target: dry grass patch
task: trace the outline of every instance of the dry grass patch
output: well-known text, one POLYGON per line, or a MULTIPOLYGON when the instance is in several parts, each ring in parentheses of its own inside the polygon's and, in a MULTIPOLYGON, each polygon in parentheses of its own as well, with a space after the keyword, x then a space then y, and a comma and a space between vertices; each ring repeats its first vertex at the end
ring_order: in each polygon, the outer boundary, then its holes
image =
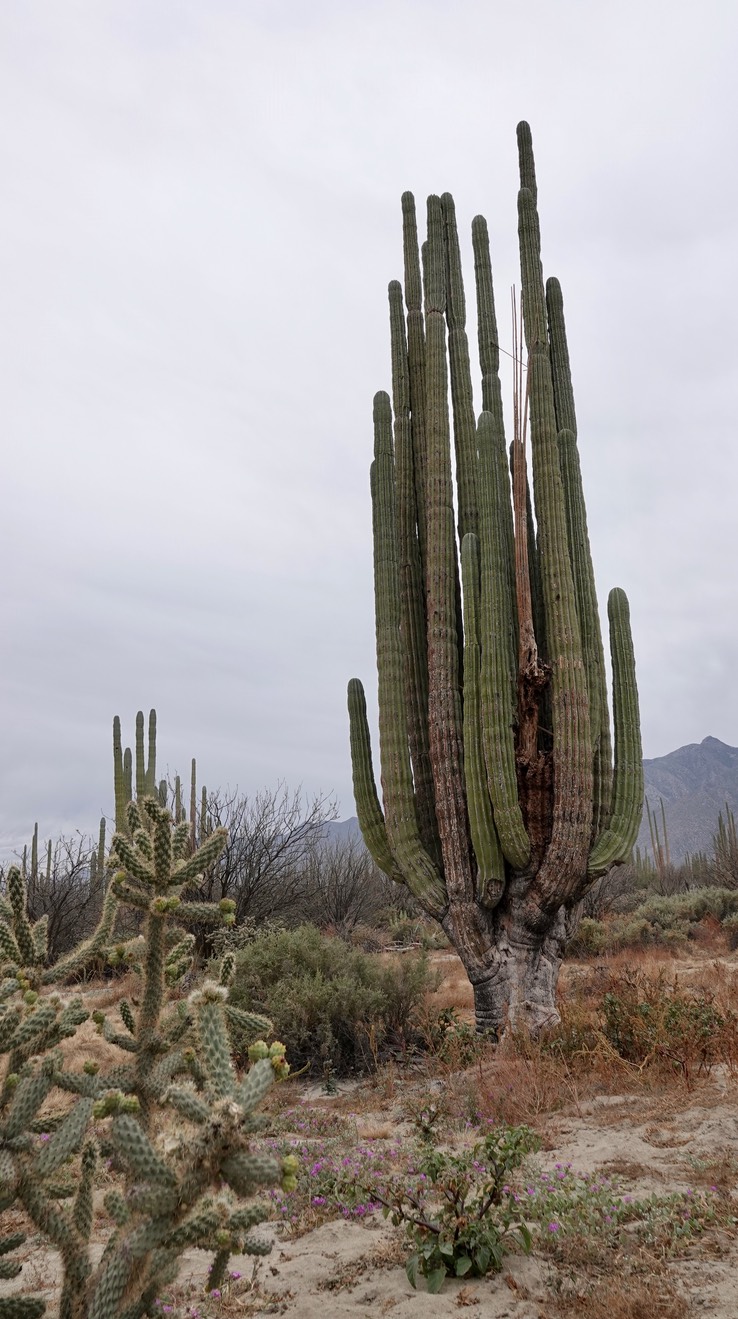
POLYGON ((591 1289, 583 1294, 557 1300, 555 1313, 565 1319, 645 1319, 686 1319, 690 1312, 689 1303, 664 1276, 652 1276, 648 1278, 618 1276, 598 1280, 591 1289))

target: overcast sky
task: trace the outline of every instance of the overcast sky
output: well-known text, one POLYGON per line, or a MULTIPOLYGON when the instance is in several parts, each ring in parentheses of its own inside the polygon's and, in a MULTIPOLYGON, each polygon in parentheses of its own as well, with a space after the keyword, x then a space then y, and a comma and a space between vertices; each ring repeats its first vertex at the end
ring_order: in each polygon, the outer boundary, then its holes
MULTIPOLYGON (((464 235, 478 211, 489 219, 502 342, 509 338, 508 289, 516 280, 516 121, 531 122, 537 161, 545 273, 558 275, 564 289, 593 553, 603 610, 610 585, 623 585, 631 599, 646 757, 710 735, 737 745, 738 368, 734 338, 738 290, 737 7, 728 1, 534 0, 511 6, 488 0, 62 0, 0 5, 0 407, 2 414, 2 767, 0 836, 6 849, 27 837, 36 819, 45 838, 62 828, 91 831, 112 808, 111 719, 118 712, 131 743, 136 709, 158 709, 160 770, 186 770, 194 754, 204 782, 253 792, 279 782, 337 796, 341 817, 353 814, 345 705, 346 680, 356 674, 375 692, 368 477, 373 392, 389 385, 386 283, 401 272, 400 194, 453 191, 464 235)), ((467 294, 473 316, 472 267, 467 258, 467 294)))

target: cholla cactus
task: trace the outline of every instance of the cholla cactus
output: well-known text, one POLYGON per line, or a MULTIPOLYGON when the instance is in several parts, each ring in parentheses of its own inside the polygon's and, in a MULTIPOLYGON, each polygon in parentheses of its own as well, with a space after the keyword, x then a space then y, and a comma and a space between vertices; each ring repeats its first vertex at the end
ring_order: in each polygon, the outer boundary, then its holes
MULTIPOLYGON (((140 1319, 155 1312, 155 1300, 176 1276, 180 1254, 192 1245, 213 1252, 207 1287, 219 1286, 232 1252, 267 1253, 269 1245, 250 1234, 267 1213, 258 1203, 241 1203, 261 1185, 280 1182, 287 1190, 294 1186, 295 1160, 272 1158, 250 1148, 253 1136, 263 1124, 256 1111, 272 1083, 288 1074, 283 1045, 260 1042, 251 1050, 252 1066, 242 1079, 232 1065, 228 1020, 256 1035, 270 1032, 268 1020, 232 1007, 228 1001, 229 964, 221 967, 221 983, 207 982, 184 1002, 170 1002, 169 986, 190 963, 189 922, 233 923, 233 904, 188 903, 181 895, 223 849, 226 831, 218 830, 191 854, 189 823, 176 824, 158 798, 148 797, 127 804, 124 829, 114 836, 109 864, 119 867, 111 882, 108 904, 132 907, 145 918, 142 938, 112 950, 113 961, 138 961, 142 984, 136 1005, 121 1001, 114 1018, 97 1011, 91 1017, 106 1040, 120 1050, 120 1063, 104 1074, 91 1059, 78 1072, 68 1069, 60 1044, 90 1016, 80 996, 66 1002, 50 988, 55 968, 44 968, 43 930, 27 921, 21 872, 11 870, 0 912, 0 957, 5 978, 0 985, 0 1054, 7 1058, 0 1093, 0 1210, 16 1202, 61 1256, 64 1274, 59 1319, 140 1319), (101 1149, 121 1178, 121 1187, 109 1193, 105 1205, 116 1226, 97 1267, 90 1255, 95 1165, 101 1149), (163 1139, 153 1136, 153 1110, 164 1106, 176 1113, 177 1138, 163 1139), (69 1111, 56 1119, 43 1116, 45 1101, 60 1094, 74 1097, 69 1111), (75 1178, 62 1175, 71 1161, 75 1178)), ((0 1319, 28 1319, 45 1311, 41 1299, 17 1297, 0 1300, 0 1319)), ((17 1237, 0 1239, 0 1276, 11 1276, 18 1268, 5 1260, 19 1243, 17 1237)))

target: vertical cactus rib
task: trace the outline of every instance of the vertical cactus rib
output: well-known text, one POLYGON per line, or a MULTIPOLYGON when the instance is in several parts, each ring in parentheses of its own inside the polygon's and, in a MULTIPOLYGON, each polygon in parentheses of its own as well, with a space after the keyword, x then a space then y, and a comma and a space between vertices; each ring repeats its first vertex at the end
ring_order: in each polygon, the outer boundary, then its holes
POLYGON ((440 197, 428 197, 428 244, 426 298, 427 500, 427 562, 426 566, 430 748, 435 787, 436 810, 449 897, 471 901, 473 887, 463 769, 462 708, 459 667, 459 600, 458 563, 453 502, 449 427, 445 313, 446 297, 446 267, 443 212, 440 197))
POLYGON ((603 646, 577 444, 577 424, 561 288, 558 279, 548 278, 546 289, 551 363, 557 423, 559 431, 559 454, 565 493, 569 539, 590 705, 590 718, 594 755, 594 789, 593 838, 607 826, 612 781, 612 754, 603 646), (569 432, 569 438, 564 438, 561 432, 569 432))
POLYGON ((442 911, 446 904, 445 886, 436 866, 421 842, 418 829, 408 742, 404 689, 404 664, 400 631, 400 606, 397 561, 394 463, 392 448, 392 421, 390 400, 386 393, 380 391, 374 399, 375 455, 372 471, 377 658, 379 685, 380 759, 387 833, 392 851, 411 891, 435 910, 442 911))
POLYGON ((627 597, 621 588, 613 588, 608 599, 608 610, 613 678, 613 715, 615 738, 613 789, 610 822, 592 850, 588 864, 588 875, 593 877, 606 872, 612 865, 627 861, 637 838, 643 805, 644 781, 634 654, 627 597))
POLYGON ((528 379, 534 495, 550 664, 552 668, 551 699, 554 769, 553 821, 551 841, 536 878, 533 899, 542 909, 560 906, 585 868, 592 822, 592 757, 588 697, 568 540, 564 493, 559 464, 556 421, 546 328, 545 304, 540 256, 540 229, 534 200, 529 190, 522 187, 519 193, 519 227, 525 336, 529 350, 528 379))
POLYGON ((448 330, 448 354, 451 391, 458 499, 458 536, 460 544, 467 532, 478 533, 476 481, 476 427, 468 341, 466 329, 466 308, 461 266, 461 260, 454 203, 450 193, 444 193, 441 199, 445 234, 447 273, 446 315, 448 330))
POLYGON ((409 372, 401 285, 394 280, 389 287, 395 449, 396 525, 400 602, 400 624, 404 655, 407 726, 415 790, 417 819, 421 841, 435 861, 440 865, 440 842, 436 823, 433 778, 429 752, 427 650, 425 598, 418 534, 418 514, 414 473, 409 372))
POLYGON ((505 887, 505 862, 495 828, 492 807, 488 791, 481 732, 481 672, 479 623, 480 605, 480 561, 478 536, 468 532, 461 544, 464 630, 464 768, 471 837, 477 864, 475 890, 477 899, 483 906, 493 907, 499 902, 505 887))

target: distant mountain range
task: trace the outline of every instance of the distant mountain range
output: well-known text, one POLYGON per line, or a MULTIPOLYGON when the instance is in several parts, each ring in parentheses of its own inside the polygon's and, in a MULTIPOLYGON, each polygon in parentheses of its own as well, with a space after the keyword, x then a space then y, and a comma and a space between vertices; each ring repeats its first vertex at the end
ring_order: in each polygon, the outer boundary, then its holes
MULTIPOLYGON (((716 738, 708 736, 701 743, 686 745, 662 757, 644 761, 645 790, 651 809, 658 812, 660 834, 660 801, 663 799, 671 860, 677 864, 689 853, 712 850, 712 837, 716 833, 719 811, 725 812, 726 801, 733 812, 738 812, 738 749, 727 745, 716 738)), ((644 817, 638 841, 641 851, 651 854, 650 836, 644 807, 644 817)))
MULTIPOLYGON (((738 814, 738 750, 709 735, 700 744, 689 744, 661 757, 644 761, 645 792, 652 810, 658 813, 659 833, 662 833, 660 801, 664 804, 671 860, 677 864, 689 853, 711 850, 720 811, 725 811, 726 802, 738 814)), ((359 833, 357 819, 352 817, 347 820, 334 823, 327 828, 332 835, 345 836, 359 833)), ((651 840, 644 806, 644 816, 637 844, 643 853, 651 855, 651 840)))

